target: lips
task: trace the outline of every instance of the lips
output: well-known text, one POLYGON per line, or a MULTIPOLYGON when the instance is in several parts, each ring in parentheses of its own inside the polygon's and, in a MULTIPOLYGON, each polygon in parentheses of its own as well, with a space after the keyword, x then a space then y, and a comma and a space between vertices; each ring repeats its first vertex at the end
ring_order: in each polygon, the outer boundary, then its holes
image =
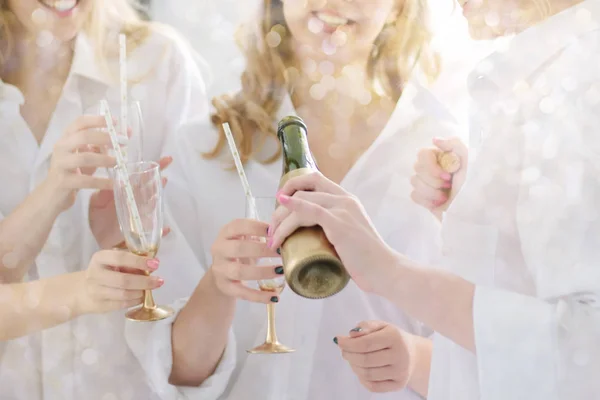
POLYGON ((349 19, 333 14, 325 12, 316 12, 315 17, 324 23, 328 25, 340 27, 339 26, 347 25, 350 21, 349 19))
POLYGON ((313 15, 312 19, 313 23, 313 32, 321 32, 331 34, 341 29, 346 28, 355 24, 356 22, 334 11, 330 10, 321 10, 312 13, 313 15))
POLYGON ((41 4, 47 8, 55 11, 59 13, 68 13, 72 11, 78 6, 79 0, 54 0, 56 1, 48 0, 38 0, 41 4))

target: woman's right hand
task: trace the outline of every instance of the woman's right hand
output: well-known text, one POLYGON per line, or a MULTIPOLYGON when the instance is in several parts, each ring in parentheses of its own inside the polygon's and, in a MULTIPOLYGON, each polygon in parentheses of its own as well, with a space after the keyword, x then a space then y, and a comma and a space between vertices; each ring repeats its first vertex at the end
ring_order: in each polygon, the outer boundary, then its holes
POLYGON ((272 292, 256 290, 245 286, 243 282, 278 278, 284 273, 280 265, 264 266, 256 266, 255 260, 268 257, 279 258, 278 253, 267 246, 268 223, 247 219, 239 219, 231 222, 224 227, 219 234, 211 249, 213 263, 211 268, 216 284, 220 291, 229 296, 254 302, 269 304, 278 301, 278 297, 272 292))
POLYGON ((156 289, 162 286, 164 282, 160 277, 145 275, 158 270, 159 260, 140 256, 120 250, 103 250, 94 254, 90 262, 87 270, 82 272, 82 281, 78 286, 78 294, 76 300, 76 306, 79 314, 103 313, 132 307, 141 304, 143 300, 143 291, 156 289))
POLYGON ((443 212, 445 212, 452 202, 462 186, 465 179, 468 161, 468 150, 464 143, 458 138, 451 138, 449 139, 434 139, 433 143, 436 147, 422 149, 419 153, 414 167, 415 173, 411 180, 411 184, 413 187, 411 197, 415 202, 431 211, 441 221, 443 212), (452 174, 446 171, 439 165, 438 158, 439 154, 452 151, 460 160, 460 169, 452 174))
POLYGON ((64 211, 73 205, 78 189, 112 189, 112 184, 110 179, 92 176, 97 168, 105 167, 109 168, 115 165, 115 159, 107 154, 107 149, 112 145, 108 132, 99 130, 107 128, 104 117, 98 116, 81 116, 72 123, 61 138, 55 145, 46 182, 52 189, 55 199, 60 202, 61 207, 64 211))

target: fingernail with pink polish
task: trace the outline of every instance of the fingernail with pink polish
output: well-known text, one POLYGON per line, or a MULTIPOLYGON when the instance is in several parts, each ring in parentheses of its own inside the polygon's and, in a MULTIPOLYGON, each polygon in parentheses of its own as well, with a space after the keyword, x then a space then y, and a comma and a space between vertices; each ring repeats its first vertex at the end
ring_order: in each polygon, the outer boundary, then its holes
POLYGON ((267 231, 267 236, 270 237, 271 237, 272 231, 271 225, 269 225, 267 231))
POLYGON ((291 197, 281 194, 280 194, 278 198, 280 203, 283 204, 285 204, 289 202, 290 198, 291 197))
POLYGON ((452 175, 446 172, 444 172, 440 175, 441 179, 448 181, 451 180, 452 176, 452 175))
POLYGON ((444 182, 442 186, 442 188, 446 189, 450 189, 452 187, 452 183, 450 182, 444 182))
POLYGON ((148 269, 154 270, 158 269, 159 265, 159 260, 157 259, 149 259, 151 260, 147 260, 147 266, 150 268, 148 269))
POLYGON ((267 246, 270 248, 272 248, 273 244, 273 238, 270 238, 268 241, 267 246))
POLYGON ((153 280, 157 283, 155 284, 159 287, 163 285, 164 283, 164 279, 160 278, 153 277, 153 280))

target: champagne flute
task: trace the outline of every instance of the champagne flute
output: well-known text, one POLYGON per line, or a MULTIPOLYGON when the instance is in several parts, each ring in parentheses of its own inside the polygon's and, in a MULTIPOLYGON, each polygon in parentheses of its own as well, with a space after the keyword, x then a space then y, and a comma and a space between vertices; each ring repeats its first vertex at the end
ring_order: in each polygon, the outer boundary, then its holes
MULTIPOLYGON (((267 354, 290 353, 295 351, 295 350, 280 343, 277 337, 275 323, 275 304, 271 303, 267 305, 267 331, 266 338, 264 343, 254 348, 246 351, 252 354, 267 354)), ((273 197, 259 197, 253 199, 254 203, 246 200, 246 218, 253 219, 269 223, 276 206, 276 199, 273 197)), ((285 286, 285 279, 283 276, 273 279, 258 281, 258 285, 261 291, 266 291, 279 294, 285 286)), ((263 258, 258 260, 252 260, 259 266, 272 267, 281 263, 280 259, 274 258, 263 258)), ((259 239, 264 241, 264 238, 259 239)))
MULTIPOLYGON (((109 171, 113 181, 116 209, 120 227, 129 251, 140 256, 155 257, 159 247, 162 234, 163 223, 162 200, 162 188, 159 165, 155 162, 137 162, 125 164, 124 169, 119 170, 120 166, 116 166, 109 171), (127 175, 132 190, 135 204, 138 210, 141 223, 142 232, 138 232, 134 220, 126 192, 126 185, 123 174, 127 175)), ((171 316, 173 312, 172 308, 155 305, 151 290, 145 290, 143 304, 127 312, 126 317, 133 321, 157 321, 171 316)))
MULTIPOLYGON (((128 136, 123 136, 121 128, 121 107, 111 107, 110 112, 115 120, 114 125, 118 140, 126 162, 142 162, 144 146, 143 140, 144 128, 141 104, 139 101, 129 101, 127 106, 128 136)), ((94 115, 101 115, 101 105, 99 103, 85 111, 85 114, 94 115)), ((109 148, 109 154, 114 155, 114 150, 109 148)))

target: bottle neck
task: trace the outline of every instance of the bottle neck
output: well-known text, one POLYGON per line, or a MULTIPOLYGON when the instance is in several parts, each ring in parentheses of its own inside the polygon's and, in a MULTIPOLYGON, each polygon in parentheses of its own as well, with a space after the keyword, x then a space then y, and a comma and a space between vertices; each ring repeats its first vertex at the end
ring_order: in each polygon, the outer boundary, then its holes
POLYGON ((279 137, 282 145, 283 153, 283 164, 284 168, 283 173, 285 174, 297 169, 305 168, 317 170, 317 165, 313 158, 309 147, 306 133, 302 126, 294 125, 288 125, 280 132, 279 137))

